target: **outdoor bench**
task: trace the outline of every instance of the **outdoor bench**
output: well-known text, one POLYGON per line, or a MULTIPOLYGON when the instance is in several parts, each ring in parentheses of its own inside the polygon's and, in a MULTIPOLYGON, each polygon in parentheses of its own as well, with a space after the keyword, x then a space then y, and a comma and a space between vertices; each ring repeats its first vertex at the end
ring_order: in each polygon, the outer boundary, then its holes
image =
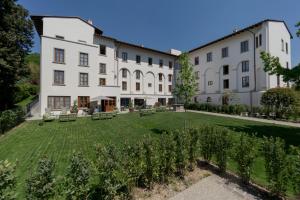
POLYGON ((91 117, 93 120, 106 119, 111 119, 115 116, 113 115, 117 115, 113 112, 96 112, 98 113, 93 113, 91 117))
POLYGON ((72 121, 76 121, 77 115, 76 113, 72 113, 70 114, 60 114, 59 117, 59 121, 62 122, 72 121))

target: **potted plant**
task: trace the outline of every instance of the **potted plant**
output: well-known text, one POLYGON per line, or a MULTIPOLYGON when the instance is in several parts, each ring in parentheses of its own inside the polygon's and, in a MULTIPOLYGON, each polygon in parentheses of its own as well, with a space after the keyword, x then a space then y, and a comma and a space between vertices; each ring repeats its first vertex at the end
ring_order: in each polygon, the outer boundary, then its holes
POLYGON ((70 110, 71 113, 78 113, 78 109, 77 102, 78 101, 74 100, 73 105, 70 110))
POLYGON ((129 105, 129 112, 133 112, 134 110, 132 102, 130 100, 129 105))

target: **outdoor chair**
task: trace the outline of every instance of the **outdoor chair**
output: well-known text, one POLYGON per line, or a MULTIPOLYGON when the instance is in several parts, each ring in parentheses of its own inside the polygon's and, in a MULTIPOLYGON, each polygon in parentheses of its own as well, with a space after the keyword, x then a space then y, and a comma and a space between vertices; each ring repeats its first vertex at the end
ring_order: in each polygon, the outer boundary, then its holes
POLYGON ((51 109, 46 108, 46 111, 44 115, 43 116, 43 121, 45 122, 49 122, 55 120, 56 117, 55 117, 54 113, 49 110, 51 109))

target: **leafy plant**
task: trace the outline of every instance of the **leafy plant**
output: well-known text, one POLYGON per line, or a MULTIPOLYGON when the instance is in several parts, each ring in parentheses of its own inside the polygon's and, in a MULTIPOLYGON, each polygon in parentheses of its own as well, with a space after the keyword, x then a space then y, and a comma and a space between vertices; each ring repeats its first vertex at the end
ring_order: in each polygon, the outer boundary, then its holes
POLYGON ((188 146, 188 154, 189 166, 190 170, 193 170, 194 168, 195 163, 196 159, 196 153, 199 136, 199 132, 198 129, 189 129, 188 132, 189 143, 188 146))
POLYGON ((46 157, 40 159, 35 173, 29 177, 26 181, 26 199, 48 199, 52 198, 55 194, 55 181, 53 173, 54 167, 54 162, 46 157))
POLYGON ((145 184, 148 189, 152 188, 152 186, 154 179, 155 168, 154 155, 155 151, 154 150, 154 146, 153 142, 151 138, 148 137, 143 140, 143 152, 144 156, 143 157, 145 166, 144 167, 145 184))
POLYGON ((211 126, 203 126, 200 130, 200 140, 199 138, 200 148, 201 154, 205 161, 209 162, 211 159, 215 151, 215 145, 216 141, 215 136, 215 128, 211 126))
POLYGON ((219 169, 222 173, 226 171, 228 156, 229 150, 232 144, 230 135, 228 130, 223 128, 217 128, 215 132, 215 150, 216 162, 219 168, 219 169))
POLYGON ((9 162, 6 159, 5 161, 1 160, 0 161, 0 200, 6 200, 15 199, 15 196, 13 190, 15 186, 16 181, 15 170, 15 165, 13 165, 9 162))
POLYGON ((250 180, 251 176, 252 169, 254 161, 257 155, 257 141, 254 135, 250 136, 246 135, 246 133, 240 133, 240 137, 238 143, 235 145, 233 157, 237 164, 237 168, 239 176, 240 176, 243 183, 248 184, 250 180))
POLYGON ((288 162, 290 178, 292 185, 293 189, 296 193, 300 194, 300 151, 299 147, 291 146, 290 149, 290 154, 288 160, 290 162, 288 162))
POLYGON ((285 195, 288 185, 288 167, 287 163, 288 163, 287 155, 285 151, 285 145, 283 140, 279 138, 275 138, 271 137, 269 138, 265 138, 264 141, 263 145, 263 149, 265 160, 265 164, 266 172, 269 188, 274 195, 285 195))
POLYGON ((82 153, 78 153, 74 152, 70 160, 70 166, 68 167, 68 171, 66 175, 66 193, 67 199, 77 200, 86 199, 87 199, 88 195, 89 188, 88 183, 89 183, 90 173, 89 164, 87 160, 83 157, 82 153))
POLYGON ((181 132, 178 130, 176 130, 173 132, 175 144, 175 160, 176 174, 181 178, 183 178, 185 170, 186 162, 185 163, 186 158, 185 151, 185 130, 181 132))

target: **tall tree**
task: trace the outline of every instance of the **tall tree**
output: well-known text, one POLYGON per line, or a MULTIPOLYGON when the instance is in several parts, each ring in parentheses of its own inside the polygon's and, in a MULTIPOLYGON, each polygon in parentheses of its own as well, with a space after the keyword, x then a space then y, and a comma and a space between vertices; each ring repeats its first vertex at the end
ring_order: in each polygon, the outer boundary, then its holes
POLYGON ((178 75, 178 77, 176 81, 175 87, 173 92, 179 99, 183 100, 185 104, 190 102, 192 98, 195 94, 196 90, 196 82, 193 70, 193 66, 192 65, 189 61, 188 54, 186 53, 184 53, 180 55, 179 59, 180 67, 180 71, 178 75))
POLYGON ((297 33, 296 33, 299 38, 300 36, 300 23, 299 21, 296 25, 297 29, 298 27, 297 33))
POLYGON ((0 111, 9 108, 13 106, 14 102, 14 95, 16 91, 16 82, 28 73, 28 69, 25 63, 25 56, 29 53, 33 43, 32 41, 33 37, 33 25, 31 21, 28 16, 28 11, 21 6, 22 5, 17 4, 16 0, 1 0, 0 3, 0 89, 1 93, 0 98, 0 111))

